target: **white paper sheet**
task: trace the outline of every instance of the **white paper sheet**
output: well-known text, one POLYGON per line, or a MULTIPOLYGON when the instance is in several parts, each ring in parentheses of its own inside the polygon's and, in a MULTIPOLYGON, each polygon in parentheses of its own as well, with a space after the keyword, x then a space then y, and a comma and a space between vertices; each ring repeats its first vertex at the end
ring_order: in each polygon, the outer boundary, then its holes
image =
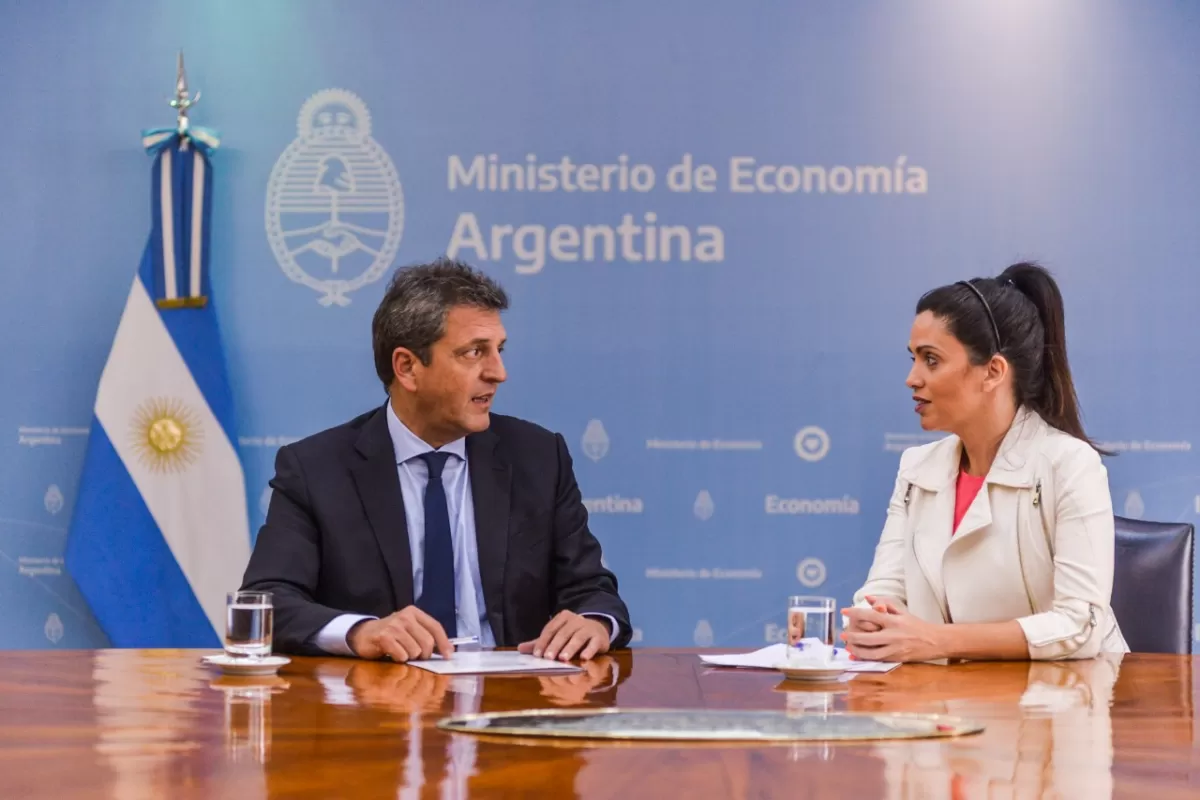
POLYGON ((568 673, 581 671, 580 667, 571 664, 532 656, 510 651, 458 651, 448 660, 437 657, 426 660, 409 661, 408 664, 434 673, 452 675, 465 674, 510 673, 568 673))
MULTIPOLYGON (((779 643, 749 653, 721 655, 700 655, 701 661, 709 665, 748 668, 775 669, 788 661, 787 645, 779 643)), ((851 660, 845 650, 836 647, 833 659, 828 662, 818 658, 806 659, 796 662, 804 665, 841 667, 850 672, 886 673, 897 667, 899 663, 874 662, 851 660)))

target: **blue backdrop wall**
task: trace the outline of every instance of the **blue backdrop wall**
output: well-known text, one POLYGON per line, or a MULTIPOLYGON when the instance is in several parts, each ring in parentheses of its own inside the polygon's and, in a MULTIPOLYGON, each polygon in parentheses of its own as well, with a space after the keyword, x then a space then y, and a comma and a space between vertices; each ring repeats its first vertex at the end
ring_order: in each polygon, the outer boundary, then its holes
POLYGON ((234 387, 253 529, 261 524, 275 449, 384 401, 370 362, 369 319, 393 267, 452 252, 495 275, 511 293, 509 375, 496 407, 565 433, 607 563, 619 576, 643 644, 755 645, 778 638, 786 594, 827 593, 845 602, 866 575, 901 449, 925 440, 907 398, 905 345, 915 299, 934 284, 996 272, 1017 258, 1039 258, 1059 274, 1067 300, 1071 354, 1090 432, 1121 454, 1108 462, 1116 509, 1134 517, 1195 521, 1200 510, 1194 318, 1200 250, 1200 7, 1187 3, 1051 2, 762 3, 618 2, 588 4, 331 2, 46 2, 0 9, 0 279, 0 376, 0 647, 83 647, 105 642, 61 563, 96 386, 149 226, 149 161, 138 146, 140 128, 170 123, 175 51, 185 49, 192 86, 204 91, 194 119, 224 134, 215 169, 214 289, 234 387))

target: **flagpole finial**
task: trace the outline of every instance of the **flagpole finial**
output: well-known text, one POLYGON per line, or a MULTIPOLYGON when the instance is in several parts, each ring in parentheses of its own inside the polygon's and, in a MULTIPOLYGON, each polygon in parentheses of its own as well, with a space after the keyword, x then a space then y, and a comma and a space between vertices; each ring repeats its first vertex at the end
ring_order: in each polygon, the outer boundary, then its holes
POLYGON ((188 110, 200 100, 200 93, 198 92, 193 96, 189 94, 183 54, 182 50, 178 53, 177 62, 177 72, 175 92, 174 98, 169 101, 169 105, 177 111, 176 127, 179 134, 187 134, 189 127, 188 110))

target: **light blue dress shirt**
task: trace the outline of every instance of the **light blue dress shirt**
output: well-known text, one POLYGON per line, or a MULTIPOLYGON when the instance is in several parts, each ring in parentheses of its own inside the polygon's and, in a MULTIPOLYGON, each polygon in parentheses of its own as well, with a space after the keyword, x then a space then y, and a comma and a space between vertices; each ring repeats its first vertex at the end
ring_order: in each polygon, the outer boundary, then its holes
MULTIPOLYGON (((454 555, 455 590, 457 631, 446 631, 449 637, 477 636, 480 646, 495 647, 495 638, 487 618, 480 573, 474 511, 464 437, 442 446, 439 451, 453 454, 446 462, 442 476, 447 501, 454 555)), ((396 459, 405 513, 413 574, 414 602, 419 601, 423 587, 424 541, 424 494, 428 479, 428 469, 421 455, 436 450, 405 427, 388 402, 386 410, 388 427, 396 459)), ((315 643, 322 651, 337 655, 354 655, 346 639, 350 629, 361 620, 377 618, 369 615, 345 614, 334 619, 316 634, 315 643)), ((615 619, 605 614, 587 614, 607 619, 610 624, 610 641, 616 639, 618 628, 615 619)))

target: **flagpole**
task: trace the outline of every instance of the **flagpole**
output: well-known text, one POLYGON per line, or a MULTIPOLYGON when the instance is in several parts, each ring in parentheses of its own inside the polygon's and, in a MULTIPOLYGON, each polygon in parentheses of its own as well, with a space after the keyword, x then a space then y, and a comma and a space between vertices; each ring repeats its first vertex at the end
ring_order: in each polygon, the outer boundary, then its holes
MULTIPOLYGON (((174 96, 167 103, 176 110, 175 129, 165 128, 159 130, 165 137, 162 141, 170 151, 172 140, 179 142, 175 159, 186 158, 192 160, 194 167, 187 173, 203 183, 207 169, 207 150, 215 147, 216 139, 211 133, 199 128, 193 128, 190 123, 189 110, 200 100, 200 92, 189 93, 183 50, 178 51, 174 96), (190 152, 193 144, 197 144, 194 153, 190 152)), ((202 267, 200 249, 204 245, 197 230, 191 232, 194 254, 183 254, 191 256, 193 277, 186 289, 176 280, 176 290, 163 297, 155 297, 155 305, 161 310, 204 308, 209 299, 203 294, 200 277, 202 267)), ((193 209, 193 222, 199 222, 203 209, 193 209)), ((161 154, 168 157, 167 164, 171 164, 170 152, 161 154)), ((183 232, 172 231, 172 235, 187 235, 183 232)))
POLYGON ((183 50, 180 50, 177 57, 177 70, 175 96, 168 101, 170 106, 177 110, 176 130, 179 135, 186 137, 189 133, 189 120, 188 115, 189 109, 199 101, 201 93, 197 92, 194 96, 190 96, 188 89, 183 50))

